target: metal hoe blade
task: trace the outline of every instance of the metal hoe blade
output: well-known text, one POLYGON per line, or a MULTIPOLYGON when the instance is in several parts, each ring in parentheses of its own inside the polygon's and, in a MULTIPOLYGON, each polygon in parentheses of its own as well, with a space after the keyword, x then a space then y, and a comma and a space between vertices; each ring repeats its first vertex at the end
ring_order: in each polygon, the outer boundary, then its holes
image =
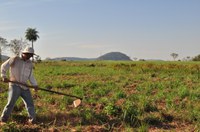
POLYGON ((77 99, 73 101, 73 105, 75 108, 79 106, 81 104, 81 100, 79 99, 77 99))

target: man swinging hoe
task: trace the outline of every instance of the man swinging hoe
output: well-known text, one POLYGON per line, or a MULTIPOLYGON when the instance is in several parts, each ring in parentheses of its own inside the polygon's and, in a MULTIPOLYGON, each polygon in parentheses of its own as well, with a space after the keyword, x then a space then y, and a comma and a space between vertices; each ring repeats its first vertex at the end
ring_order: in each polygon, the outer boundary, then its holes
POLYGON ((2 81, 7 83, 9 82, 8 102, 7 103, 1 115, 0 120, 1 123, 6 123, 8 120, 9 116, 10 116, 15 104, 19 97, 22 97, 24 103, 29 117, 28 123, 35 123, 36 119, 36 117, 34 105, 33 100, 30 89, 28 88, 34 88, 35 91, 40 90, 49 92, 61 95, 77 98, 77 99, 73 101, 73 105, 74 107, 78 107, 81 103, 82 98, 77 96, 67 94, 42 88, 39 88, 33 74, 33 65, 31 60, 30 59, 34 54, 34 49, 30 47, 26 47, 22 52, 21 57, 13 57, 4 62, 1 66, 1 73, 2 81), (9 78, 8 80, 7 73, 8 69, 9 71, 9 78), (31 86, 27 84, 28 80, 30 82, 32 86, 31 86))
POLYGON ((33 70, 33 65, 31 60, 29 59, 34 56, 34 52, 33 48, 29 47, 26 47, 22 52, 21 56, 19 57, 12 57, 10 58, 1 65, 1 73, 2 81, 5 82, 9 82, 9 86, 8 99, 6 106, 5 106, 0 118, 0 121, 3 122, 7 122, 9 117, 10 116, 15 104, 19 97, 22 97, 24 103, 27 111, 28 113, 29 118, 28 122, 30 123, 34 123, 35 121, 35 117, 36 117, 34 105, 33 100, 30 89, 28 87, 17 84, 9 81, 14 81, 19 82, 25 84, 29 81, 35 89, 37 92, 37 83, 35 77, 34 79, 33 70), (7 76, 7 71, 9 70, 9 80, 7 76))

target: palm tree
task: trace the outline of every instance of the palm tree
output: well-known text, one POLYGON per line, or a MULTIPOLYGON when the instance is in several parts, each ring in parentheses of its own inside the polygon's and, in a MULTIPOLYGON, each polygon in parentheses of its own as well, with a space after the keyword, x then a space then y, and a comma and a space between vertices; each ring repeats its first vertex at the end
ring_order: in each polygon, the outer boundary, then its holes
POLYGON ((32 42, 32 47, 34 50, 33 43, 34 42, 39 38, 38 32, 39 33, 36 29, 37 28, 27 28, 25 35, 25 38, 30 41, 32 42))

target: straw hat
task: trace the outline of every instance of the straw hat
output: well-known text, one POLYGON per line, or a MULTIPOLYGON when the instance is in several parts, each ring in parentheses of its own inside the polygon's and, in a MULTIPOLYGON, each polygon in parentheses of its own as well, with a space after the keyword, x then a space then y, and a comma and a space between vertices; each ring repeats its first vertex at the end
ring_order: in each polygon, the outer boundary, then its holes
POLYGON ((35 55, 34 50, 32 47, 26 47, 22 52, 22 53, 26 53, 33 54, 35 55))

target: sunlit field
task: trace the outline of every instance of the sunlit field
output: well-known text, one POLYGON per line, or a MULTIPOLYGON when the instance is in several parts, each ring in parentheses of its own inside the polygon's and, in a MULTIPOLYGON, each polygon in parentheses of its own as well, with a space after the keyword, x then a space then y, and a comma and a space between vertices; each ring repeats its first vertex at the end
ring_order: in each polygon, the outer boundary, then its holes
MULTIPOLYGON (((133 61, 62 61, 58 62, 43 62, 35 64, 34 73, 38 83, 39 87, 68 94, 75 95, 83 98, 82 103, 79 107, 75 108, 71 104, 76 98, 40 91, 36 94, 32 91, 37 114, 37 123, 32 125, 27 124, 27 113, 21 99, 19 99, 13 111, 8 123, 0 127, 0 131, 14 131, 18 132, 39 131, 83 131, 87 132, 104 131, 123 131, 127 132, 138 131, 200 131, 200 62, 164 62, 166 61, 155 62, 143 61, 145 62, 133 61)), ((1 113, 7 101, 7 97, 8 85, 1 82, 0 85, 0 111, 1 113)))

